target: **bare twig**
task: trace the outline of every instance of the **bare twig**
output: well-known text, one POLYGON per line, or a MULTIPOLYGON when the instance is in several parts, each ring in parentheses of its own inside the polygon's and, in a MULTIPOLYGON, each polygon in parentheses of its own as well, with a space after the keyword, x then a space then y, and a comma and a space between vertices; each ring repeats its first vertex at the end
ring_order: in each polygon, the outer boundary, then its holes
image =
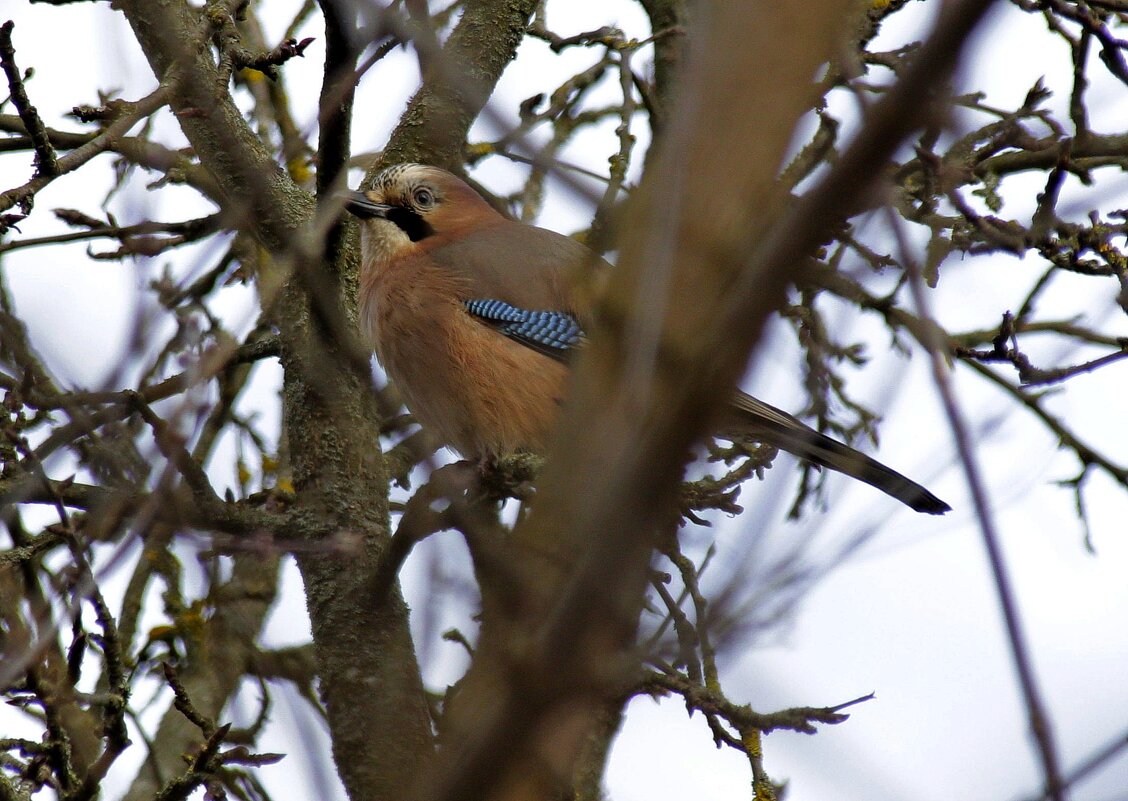
POLYGON ((133 104, 129 112, 123 114, 93 139, 76 148, 66 155, 57 159, 57 170, 50 174, 38 174, 22 186, 11 189, 0 194, 0 212, 5 210, 32 197, 57 177, 73 171, 99 154, 112 148, 119 138, 124 136, 136 123, 145 118, 167 103, 171 93, 171 87, 161 86, 151 94, 133 104))
MULTIPOLYGON (((1052 725, 1044 704, 1023 629, 1023 625, 1008 570, 970 434, 949 378, 949 373, 945 360, 945 341, 932 337, 927 343, 935 385, 943 403, 958 453, 966 475, 1006 630, 1012 657, 1027 711, 1028 721, 1040 755, 1047 794, 1054 801, 1065 801, 1066 787, 1062 779, 1052 725)), ((910 289, 920 317, 925 320, 932 320, 919 267, 909 255, 909 246, 896 219, 892 219, 892 226, 901 246, 903 262, 909 266, 910 289)))
POLYGON ((60 174, 60 166, 46 131, 46 128, 36 109, 28 97, 24 84, 24 79, 15 62, 15 54, 12 38, 14 23, 10 20, 0 25, 0 63, 7 78, 11 100, 15 106, 24 125, 30 136, 36 155, 37 175, 50 179, 60 174))

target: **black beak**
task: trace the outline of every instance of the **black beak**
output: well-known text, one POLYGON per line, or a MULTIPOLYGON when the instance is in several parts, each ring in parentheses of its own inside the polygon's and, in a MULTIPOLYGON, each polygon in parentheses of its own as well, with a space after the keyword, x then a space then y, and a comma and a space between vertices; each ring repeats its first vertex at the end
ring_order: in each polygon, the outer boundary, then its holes
POLYGON ((357 191, 347 191, 340 194, 346 201, 345 208, 354 215, 362 219, 379 218, 387 218, 387 214, 395 207, 385 204, 377 203, 369 199, 364 193, 357 191))

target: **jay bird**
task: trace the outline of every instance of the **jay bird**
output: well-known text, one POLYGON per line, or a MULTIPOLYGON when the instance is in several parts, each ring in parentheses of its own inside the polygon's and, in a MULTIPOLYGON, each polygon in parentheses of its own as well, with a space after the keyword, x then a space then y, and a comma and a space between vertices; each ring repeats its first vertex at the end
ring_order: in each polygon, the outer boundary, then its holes
MULTIPOLYGON (((601 270, 611 267, 582 244, 564 235, 507 219, 457 176, 437 167, 408 163, 387 167, 366 192, 346 192, 347 210, 360 219, 362 257, 359 280, 359 317, 362 330, 415 418, 465 458, 486 460, 522 451, 544 452, 565 391, 569 354, 583 342, 586 317, 567 276, 576 265, 595 262, 601 270)), ((875 460, 808 427, 793 416, 736 390, 720 435, 745 435, 869 484, 918 511, 939 515, 951 507, 921 486, 875 460)))

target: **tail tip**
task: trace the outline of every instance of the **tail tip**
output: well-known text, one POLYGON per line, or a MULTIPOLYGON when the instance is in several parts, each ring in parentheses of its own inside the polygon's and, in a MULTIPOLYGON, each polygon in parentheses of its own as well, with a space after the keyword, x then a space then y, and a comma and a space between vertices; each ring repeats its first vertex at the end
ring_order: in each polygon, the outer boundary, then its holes
POLYGON ((923 491, 915 497, 904 500, 914 511, 934 515, 941 515, 951 511, 950 505, 927 491, 923 491))

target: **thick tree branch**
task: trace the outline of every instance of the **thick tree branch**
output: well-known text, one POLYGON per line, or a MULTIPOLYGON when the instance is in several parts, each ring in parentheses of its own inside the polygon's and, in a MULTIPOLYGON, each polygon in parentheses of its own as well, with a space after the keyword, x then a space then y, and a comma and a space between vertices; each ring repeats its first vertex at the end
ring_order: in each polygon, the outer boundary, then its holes
POLYGON ((459 22, 440 52, 428 59, 430 70, 421 89, 416 93, 393 133, 381 157, 369 170, 365 180, 371 180, 385 165, 408 161, 428 163, 458 170, 462 163, 461 154, 470 126, 483 108, 502 73, 511 61, 523 37, 536 4, 535 0, 473 0, 468 2, 459 22))
POLYGON ((686 52, 686 35, 690 24, 692 0, 639 0, 648 15, 655 39, 654 44, 654 86, 653 101, 650 108, 650 124, 655 133, 660 136, 667 125, 670 106, 673 101, 675 82, 682 70, 686 52))
POLYGON ((903 138, 927 118, 926 90, 950 70, 961 44, 990 4, 966 0, 945 7, 933 36, 894 89, 869 114, 861 132, 820 184, 789 211, 775 178, 796 120, 816 99, 808 78, 836 49, 849 3, 806 4, 802 13, 774 5, 700 7, 677 113, 640 191, 621 251, 621 260, 601 309, 603 323, 583 357, 533 513, 515 532, 512 545, 533 579, 521 609, 489 608, 474 666, 462 689, 457 720, 462 746, 429 798, 545 797, 544 769, 568 766, 579 748, 574 733, 586 731, 612 676, 632 662, 626 650, 643 597, 651 548, 675 518, 677 489, 687 455, 734 383, 768 314, 781 300, 793 266, 816 248, 855 203, 903 138), (735 86, 729 76, 739 74, 748 78, 735 86))
MULTIPOLYGON (((672 116, 661 156, 634 197, 634 215, 622 228, 628 233, 595 337, 581 362, 565 414, 567 435, 557 438, 530 518, 514 532, 512 547, 525 579, 522 604, 509 606, 486 594, 481 645, 449 722, 463 750, 454 751, 427 798, 541 798, 554 792, 549 776, 567 777, 608 692, 621 685, 634 660, 629 650, 647 579, 650 550, 676 522, 678 489, 690 443, 707 425, 710 406, 727 395, 751 335, 705 353, 708 332, 746 255, 746 236, 761 232, 775 213, 776 172, 796 120, 816 99, 809 77, 835 49, 848 3, 829 0, 800 14, 779 6, 738 7, 719 3, 700 10, 691 46, 691 73, 682 78, 679 113, 672 116), (727 76, 750 76, 735 87, 727 76), (791 32, 783 41, 774 37, 779 29, 791 32)), ((784 279, 764 269, 766 291, 753 294, 762 305, 747 312, 761 321, 782 291, 784 279)))
MULTIPOLYGON (((227 199, 228 212, 273 253, 285 256, 292 276, 280 299, 279 322, 285 371, 283 401, 294 483, 298 498, 292 513, 304 530, 318 531, 318 541, 352 531, 364 538, 362 550, 345 559, 330 548, 310 550, 299 556, 318 659, 322 693, 333 735, 335 759, 346 787, 353 799, 393 799, 418 771, 420 762, 430 750, 430 722, 403 604, 400 600, 371 615, 361 613, 364 588, 387 541, 386 483, 378 449, 378 421, 369 397, 370 383, 353 358, 343 322, 354 318, 355 298, 335 296, 336 279, 329 281, 320 269, 321 244, 302 233, 313 220, 313 199, 293 184, 247 125, 229 94, 226 77, 210 56, 204 19, 182 2, 129 0, 121 4, 156 74, 181 76, 172 107, 202 163, 211 170, 227 199)), ((330 275, 356 276, 355 253, 349 248, 327 267, 330 275)))
POLYGON ((226 78, 212 57, 207 45, 211 34, 204 16, 179 0, 124 0, 120 5, 158 79, 175 87, 172 104, 177 119, 200 159, 216 179, 237 220, 272 252, 286 251, 292 237, 312 216, 312 198, 293 184, 249 126, 232 99, 226 78))

